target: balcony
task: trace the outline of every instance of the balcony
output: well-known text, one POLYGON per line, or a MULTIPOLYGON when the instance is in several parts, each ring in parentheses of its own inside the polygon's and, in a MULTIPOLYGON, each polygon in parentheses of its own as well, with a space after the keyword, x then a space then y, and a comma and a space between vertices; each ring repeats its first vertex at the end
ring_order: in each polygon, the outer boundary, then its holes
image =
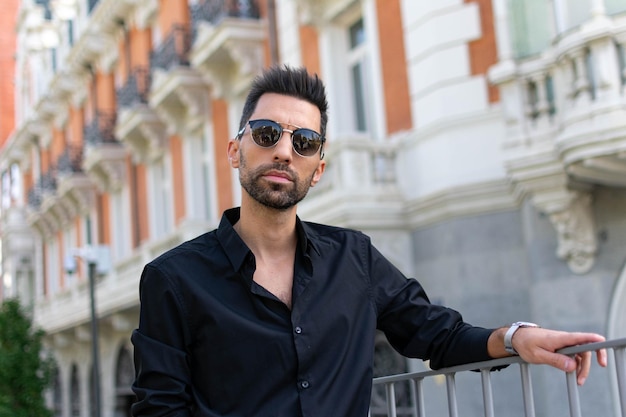
POLYGON ((376 142, 364 136, 340 137, 326 148, 324 157, 327 161, 326 171, 318 184, 310 190, 308 197, 298 205, 301 214, 318 222, 328 222, 349 227, 362 228, 382 226, 392 228, 406 228, 402 223, 406 217, 405 209, 406 203, 400 192, 396 172, 396 144, 387 142, 376 142), (353 167, 360 167, 356 171, 353 167))
POLYGON ((267 37, 267 31, 265 22, 259 18, 259 11, 252 1, 240 1, 236 2, 207 0, 192 7, 191 11, 194 34, 194 41, 191 53, 191 65, 199 70, 210 84, 212 94, 216 97, 228 96, 241 94, 248 87, 251 80, 262 68, 263 64, 264 43, 267 37))
POLYGON ((174 25, 165 39, 153 52, 151 58, 151 64, 153 71, 153 81, 149 101, 150 107, 154 108, 158 115, 165 123, 170 134, 193 131, 200 128, 206 119, 206 115, 208 111, 208 97, 206 85, 200 74, 189 66, 190 32, 188 27, 183 25, 174 25))
POLYGON ((58 168, 57 189, 57 193, 61 205, 69 212, 71 217, 76 214, 87 212, 92 207, 95 200, 95 187, 83 169, 83 161, 84 147, 80 144, 69 144, 60 157, 57 163, 58 168))
POLYGON ((146 67, 137 67, 130 73, 124 85, 117 90, 117 102, 119 107, 126 108, 142 104, 147 104, 151 81, 151 76, 150 69, 146 67))
POLYGON ((62 224, 67 220, 66 213, 62 210, 57 210, 55 206, 57 202, 57 195, 56 197, 57 186, 56 169, 52 167, 43 173, 39 178, 27 194, 27 200, 29 211, 27 219, 28 224, 36 228, 43 236, 50 236, 62 224))
MULTIPOLYGON (((593 405, 598 399, 583 395, 590 392, 587 385, 597 382, 602 385, 601 379, 607 371, 614 377, 612 382, 615 416, 626 417, 626 339, 617 339, 601 343, 597 343, 567 348, 559 351, 568 355, 605 348, 609 354, 609 370, 593 369, 583 389, 577 385, 575 372, 566 374, 564 389, 549 393, 533 391, 531 368, 539 371, 540 366, 531 365, 516 357, 512 357, 465 365, 434 371, 426 371, 374 378, 373 397, 370 413, 371 417, 390 416, 414 416, 441 415, 447 404, 448 415, 452 417, 481 415, 487 417, 496 416, 495 407, 498 393, 505 394, 495 382, 514 370, 508 369, 495 373, 491 371, 510 364, 510 368, 519 368, 520 376, 518 385, 522 393, 512 395, 513 400, 500 401, 499 405, 505 407, 506 415, 522 415, 526 417, 533 417, 537 415, 554 415, 558 409, 560 415, 566 415, 568 408, 570 417, 579 417, 583 415, 605 415, 593 405), (545 410, 536 410, 535 397, 548 394, 551 398, 545 410), (459 400, 463 393, 468 394, 467 390, 471 391, 467 403, 459 400), (442 386, 445 381, 446 392, 442 393, 442 386), (432 414, 425 412, 433 409, 438 411, 432 414), (590 411, 590 414, 583 414, 582 410, 590 411), (610 361, 612 352, 614 361, 610 361)), ((607 403, 602 403, 607 410, 611 408, 607 403)))
POLYGON ((86 126, 84 130, 85 149, 83 167, 90 178, 101 191, 116 191, 122 186, 124 179, 126 159, 126 150, 116 139, 114 135, 114 131, 116 120, 116 116, 115 112, 101 112, 96 114, 91 123, 86 126))
POLYGON ((594 186, 626 187, 626 98, 625 21, 619 18, 600 15, 557 37, 538 54, 514 60, 504 60, 490 70, 491 81, 499 86, 507 131, 505 146, 507 155, 506 169, 519 195, 528 195, 538 209, 550 217, 559 234, 559 249, 556 254, 567 262, 573 272, 585 273, 593 266, 597 246, 591 213, 585 201, 591 197, 590 192, 594 186), (573 223, 583 224, 585 232, 575 232, 573 223), (567 238, 569 234, 578 235, 573 238, 567 238))
POLYGON ((125 85, 118 90, 118 103, 121 108, 115 130, 115 136, 129 148, 135 160, 145 162, 158 158, 162 155, 166 141, 167 128, 152 108, 147 105, 151 82, 151 76, 149 68, 136 68, 129 77, 125 85))

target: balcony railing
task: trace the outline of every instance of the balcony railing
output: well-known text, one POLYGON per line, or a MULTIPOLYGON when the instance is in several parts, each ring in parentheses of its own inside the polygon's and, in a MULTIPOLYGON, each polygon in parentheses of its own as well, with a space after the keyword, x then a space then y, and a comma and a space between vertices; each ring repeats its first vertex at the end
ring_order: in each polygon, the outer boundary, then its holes
POLYGON ((190 32, 188 26, 181 24, 174 24, 171 29, 168 35, 158 47, 152 51, 151 58, 151 65, 153 69, 160 69, 167 70, 175 66, 189 66, 189 54, 191 42, 190 32))
POLYGON ((109 143, 117 143, 114 134, 114 129, 116 121, 116 112, 97 112, 91 123, 84 127, 84 138, 87 144, 94 146, 109 143))
POLYGON ((54 168, 50 168, 46 173, 42 174, 38 180, 28 192, 28 205, 37 211, 41 206, 41 204, 46 194, 54 194, 57 188, 56 171, 54 168))
POLYGON ((148 100, 148 94, 150 89, 151 79, 151 73, 149 68, 145 67, 136 67, 128 77, 125 84, 121 88, 117 90, 117 100, 119 107, 131 107, 136 104, 145 104, 148 100))
POLYGON ((83 147, 80 145, 68 145, 59 158, 57 164, 59 174, 68 174, 79 173, 83 171, 82 167, 83 157, 83 147))
MULTIPOLYGON (((427 399, 422 391, 423 383, 428 379, 445 378, 447 392, 448 416, 455 417, 460 416, 455 381, 456 375, 463 372, 472 371, 479 371, 482 384, 482 403, 485 417, 494 417, 494 395, 492 387, 492 370, 507 365, 518 365, 520 369, 522 391, 521 395, 525 411, 524 417, 535 417, 534 400, 530 370, 530 365, 517 356, 489 361, 475 363, 433 371, 411 373, 375 378, 373 382, 374 388, 383 386, 386 393, 386 416, 395 417, 401 414, 419 417, 426 417, 425 406, 427 399), (402 384, 409 385, 411 403, 408 410, 401 410, 397 404, 396 389, 402 384)), ((621 411, 617 416, 626 417, 626 338, 566 348, 558 352, 568 355, 585 352, 593 352, 599 349, 603 348, 613 352, 615 373, 617 377, 617 394, 621 411)), ((571 417, 581 417, 580 394, 576 380, 576 376, 574 372, 566 374, 566 381, 569 411, 571 417)))
POLYGON ((192 20, 194 33, 194 39, 197 26, 200 22, 204 21, 216 25, 225 17, 247 18, 254 19, 258 19, 260 15, 256 1, 252 0, 207 0, 190 6, 190 12, 192 20))

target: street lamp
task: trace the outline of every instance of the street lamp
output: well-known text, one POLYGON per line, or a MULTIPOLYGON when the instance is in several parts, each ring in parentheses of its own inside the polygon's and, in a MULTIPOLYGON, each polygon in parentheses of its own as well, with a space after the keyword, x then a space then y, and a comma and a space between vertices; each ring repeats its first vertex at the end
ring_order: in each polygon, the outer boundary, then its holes
POLYGON ((101 417, 101 399, 100 376, 99 339, 98 319, 96 313, 95 286, 96 276, 108 273, 110 266, 110 256, 108 246, 101 245, 95 246, 88 246, 71 250, 71 254, 65 259, 65 270, 70 274, 76 271, 76 259, 81 259, 87 263, 88 269, 89 294, 90 298, 91 322, 92 354, 93 379, 92 384, 94 399, 95 417, 101 417))

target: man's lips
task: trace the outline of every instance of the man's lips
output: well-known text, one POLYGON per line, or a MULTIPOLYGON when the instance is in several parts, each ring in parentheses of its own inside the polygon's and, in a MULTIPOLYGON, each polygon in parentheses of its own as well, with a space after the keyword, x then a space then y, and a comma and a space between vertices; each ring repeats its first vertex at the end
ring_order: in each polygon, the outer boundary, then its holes
POLYGON ((290 174, 284 171, 279 171, 274 170, 266 172, 263 176, 263 177, 269 180, 277 182, 292 182, 292 179, 290 174))

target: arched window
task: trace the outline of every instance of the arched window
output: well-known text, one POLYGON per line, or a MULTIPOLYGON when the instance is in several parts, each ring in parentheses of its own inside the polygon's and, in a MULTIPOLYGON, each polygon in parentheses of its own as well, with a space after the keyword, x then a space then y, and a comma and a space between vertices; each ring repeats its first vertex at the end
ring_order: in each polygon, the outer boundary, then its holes
POLYGON ((52 375, 51 379, 52 383, 52 411, 54 417, 61 417, 63 414, 63 400, 62 387, 59 369, 55 365, 52 375))
MULTIPOLYGON (((379 332, 376 336, 374 358, 374 367, 373 372, 375 377, 385 376, 399 374, 408 372, 407 359, 393 349, 382 332, 379 332)), ((409 382, 395 383, 396 408, 398 417, 405 417, 413 416, 411 405, 409 382)), ((373 386, 370 408, 370 417, 387 416, 387 409, 386 394, 384 386, 373 386)))
POLYGON ((70 384, 70 417, 80 417, 81 404, 80 397, 80 382, 78 368, 76 364, 73 364, 71 369, 70 384))
POLYGON ((135 396, 131 389, 131 386, 134 380, 134 367, 131 353, 127 347, 121 346, 119 350, 116 368, 116 378, 115 380, 116 398, 115 417, 130 417, 130 407, 135 400, 135 396))

